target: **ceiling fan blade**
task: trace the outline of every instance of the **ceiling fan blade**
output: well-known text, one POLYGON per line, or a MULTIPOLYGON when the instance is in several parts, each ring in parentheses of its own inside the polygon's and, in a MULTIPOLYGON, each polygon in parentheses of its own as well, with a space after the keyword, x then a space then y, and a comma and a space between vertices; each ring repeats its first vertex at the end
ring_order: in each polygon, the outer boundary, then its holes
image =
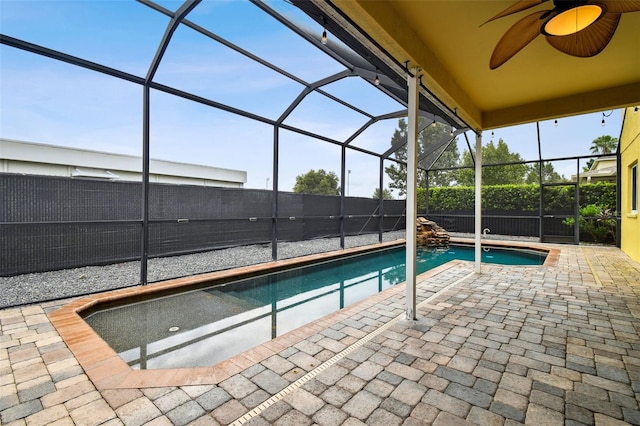
POLYGON ((519 0, 519 1, 483 23, 481 26, 487 23, 505 16, 519 12, 536 6, 543 3, 549 0, 519 0))
POLYGON ((539 18, 549 11, 540 11, 529 15, 516 22, 502 37, 496 46, 490 60, 490 68, 495 69, 503 64, 517 53, 539 35, 542 22, 539 18))
POLYGON ((621 14, 606 13, 603 17, 586 28, 574 34, 563 36, 545 36, 550 45, 562 52, 577 57, 591 57, 596 55, 602 51, 607 45, 615 32, 620 19, 621 14))
POLYGON ((624 13, 640 11, 640 1, 636 0, 599 0, 606 5, 606 9, 608 13, 624 13))

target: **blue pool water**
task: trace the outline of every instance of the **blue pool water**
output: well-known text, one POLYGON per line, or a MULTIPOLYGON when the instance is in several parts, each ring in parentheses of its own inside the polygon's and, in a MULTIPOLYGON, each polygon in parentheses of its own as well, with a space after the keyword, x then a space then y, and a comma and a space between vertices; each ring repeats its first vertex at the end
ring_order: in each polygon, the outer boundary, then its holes
MULTIPOLYGON (((390 287, 405 280, 405 247, 398 247, 264 275, 248 279, 117 306, 91 313, 84 318, 94 329, 133 369, 149 369, 210 366, 390 287)), ((445 249, 418 249, 416 269, 421 273, 455 259, 474 260, 474 247, 453 245, 445 249)), ((542 265, 547 254, 539 252, 504 249, 483 248, 482 262, 518 265, 542 265)))

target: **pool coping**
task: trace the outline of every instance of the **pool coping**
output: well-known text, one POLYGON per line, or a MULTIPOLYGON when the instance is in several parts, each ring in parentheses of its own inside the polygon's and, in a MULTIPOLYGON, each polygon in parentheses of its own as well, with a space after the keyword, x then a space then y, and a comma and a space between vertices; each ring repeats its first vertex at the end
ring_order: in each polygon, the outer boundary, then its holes
MULTIPOLYGON (((101 304, 110 303, 129 297, 141 297, 174 291, 188 287, 194 287, 213 280, 225 280, 322 261, 405 244, 405 239, 283 260, 170 280, 147 285, 105 292, 73 300, 59 309, 48 314, 49 319, 98 390, 196 385, 215 385, 238 373, 319 332, 404 290, 406 283, 401 283, 273 339, 212 366, 148 370, 134 370, 85 322, 80 313, 101 304)), ((533 243, 490 240, 482 244, 506 248, 522 248, 547 252, 547 258, 543 267, 557 266, 560 250, 533 243)), ((427 279, 455 266, 470 262, 454 260, 419 275, 420 280, 427 279)), ((473 239, 451 238, 452 243, 473 244, 473 239)))

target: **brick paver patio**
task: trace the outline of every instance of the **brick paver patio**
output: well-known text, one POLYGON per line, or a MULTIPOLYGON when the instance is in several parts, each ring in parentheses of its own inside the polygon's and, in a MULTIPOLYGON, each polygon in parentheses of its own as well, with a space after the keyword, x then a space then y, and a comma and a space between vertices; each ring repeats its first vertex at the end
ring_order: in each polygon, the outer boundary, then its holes
POLYGON ((73 352, 75 342, 63 339, 49 318, 63 302, 41 304, 0 311, 0 422, 4 425, 44 424, 109 425, 224 425, 231 424, 270 425, 461 425, 470 424, 493 425, 605 425, 640 424, 640 265, 616 248, 589 246, 548 246, 561 250, 556 266, 536 267, 484 265, 482 275, 472 274, 472 263, 455 261, 419 277, 417 321, 404 320, 404 285, 399 285, 318 322, 281 337, 267 347, 230 362, 219 379, 203 378, 201 384, 189 384, 157 387, 147 382, 129 388, 110 379, 109 367, 85 369, 73 352))

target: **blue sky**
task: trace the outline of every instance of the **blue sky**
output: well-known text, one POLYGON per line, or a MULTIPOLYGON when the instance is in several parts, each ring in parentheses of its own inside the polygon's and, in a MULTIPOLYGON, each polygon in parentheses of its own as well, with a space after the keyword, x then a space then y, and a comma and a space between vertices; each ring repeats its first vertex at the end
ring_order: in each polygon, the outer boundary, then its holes
MULTIPOLYGON (((1 45, 0 50, 0 137, 34 142, 140 155, 142 132, 142 89, 137 85, 1 45)), ((0 5, 0 29, 2 33, 140 76, 145 75, 168 22, 168 18, 136 2, 125 0, 91 1, 57 1, 1 0, 0 5)), ((272 183, 272 146, 273 130, 270 126, 152 90, 151 101, 151 155, 155 158, 245 170, 248 174, 247 188, 270 188, 272 183)), ((303 88, 300 84, 243 57, 188 28, 182 26, 175 33, 156 75, 155 81, 272 119, 277 118, 303 88)), ((187 17, 191 21, 311 83, 340 71, 344 68, 248 2, 241 0, 205 0, 187 17)), ((589 154, 591 140, 605 134, 620 137, 621 111, 607 111, 606 126, 601 126, 602 112, 560 119, 557 127, 550 121, 540 123, 543 156, 550 158, 589 154)), ((291 191, 297 175, 322 168, 340 175, 340 147, 289 132, 283 131, 280 137, 280 190, 291 191)), ((368 119, 319 95, 312 95, 284 122, 340 140, 346 139, 368 119)), ((402 106, 383 95, 370 84, 355 77, 326 86, 325 90, 375 114, 400 110, 402 106)), ((349 175, 348 195, 370 197, 378 183, 378 159, 349 149, 347 156, 349 175)), ((538 158, 536 128, 534 124, 494 130, 494 140, 502 139, 527 160, 538 158)), ((375 125, 358 137, 352 144, 377 152, 386 151, 398 120, 390 120, 375 125)), ((286 14, 290 14, 320 35, 323 29, 284 1, 270 1, 270 5, 286 14)), ((576 172, 575 162, 555 165, 556 169, 567 177, 576 172)), ((160 1, 161 6, 174 10, 182 3, 174 1, 160 1)), ((491 140, 491 131, 483 134, 484 144, 491 140)), ((465 147, 464 139, 460 138, 459 148, 465 147)))

